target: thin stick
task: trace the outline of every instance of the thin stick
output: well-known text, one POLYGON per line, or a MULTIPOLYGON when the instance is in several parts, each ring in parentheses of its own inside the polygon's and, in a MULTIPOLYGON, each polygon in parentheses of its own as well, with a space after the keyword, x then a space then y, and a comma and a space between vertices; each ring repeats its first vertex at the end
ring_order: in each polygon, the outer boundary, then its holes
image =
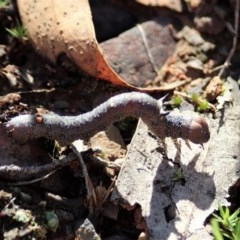
MULTIPOLYGON (((187 94, 183 92, 175 91, 174 90, 174 95, 177 95, 182 97, 192 102, 192 100, 191 96, 190 96, 187 94)), ((209 103, 208 103, 210 108, 215 112, 216 112, 216 108, 213 104, 209 103)), ((198 101, 203 101, 201 99, 198 101)))
POLYGON ((108 188, 106 193, 102 202, 102 206, 104 204, 112 191, 114 186, 116 182, 116 175, 112 180, 112 181, 109 187, 108 188))
POLYGON ((94 203, 98 202, 97 201, 97 199, 96 194, 91 181, 88 174, 87 168, 83 160, 82 155, 80 149, 78 149, 76 142, 76 141, 71 144, 71 147, 73 151, 78 157, 80 164, 82 168, 82 170, 85 180, 86 187, 87 189, 88 199, 93 198, 94 203))
POLYGON ((74 161, 76 160, 76 155, 74 154, 69 154, 69 155, 60 160, 57 160, 45 165, 41 166, 22 167, 15 165, 8 165, 0 166, 0 177, 5 179, 17 181, 27 181, 18 184, 22 185, 35 182, 45 178, 50 175, 55 171, 65 166, 69 165, 74 161))
POLYGON ((156 74, 158 75, 158 70, 155 63, 154 64, 154 60, 150 50, 149 49, 148 43, 144 30, 141 25, 137 24, 137 27, 140 33, 141 37, 143 41, 144 46, 150 62, 156 74))
POLYGON ((60 167, 59 168, 54 170, 55 171, 52 171, 49 173, 41 177, 33 179, 34 180, 24 181, 23 181, 12 183, 8 182, 10 183, 3 183, 4 185, 9 186, 18 186, 29 185, 43 180, 46 179, 57 171, 60 167))
POLYGON ((238 32, 239 22, 238 24, 239 18, 239 0, 236 0, 235 11, 235 17, 234 32, 236 33, 233 38, 233 44, 230 52, 224 64, 223 63, 223 67, 220 71, 218 75, 221 78, 224 73, 229 66, 230 66, 230 62, 233 56, 237 46, 238 32))

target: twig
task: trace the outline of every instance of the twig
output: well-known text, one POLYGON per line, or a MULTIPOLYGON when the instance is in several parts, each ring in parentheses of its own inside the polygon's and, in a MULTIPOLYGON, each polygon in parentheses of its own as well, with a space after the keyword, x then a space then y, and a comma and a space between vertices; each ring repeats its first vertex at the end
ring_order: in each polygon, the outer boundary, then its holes
POLYGON ((8 182, 10 183, 3 183, 3 185, 10 186, 18 186, 29 185, 43 180, 46 179, 57 171, 59 169, 56 169, 52 171, 44 176, 38 178, 32 179, 34 180, 24 181, 20 181, 12 183, 8 182))
POLYGON ((9 208, 10 205, 14 205, 14 201, 16 200, 16 197, 13 197, 5 206, 1 211, 2 212, 3 212, 8 208, 9 208))
POLYGON ((159 71, 157 68, 152 55, 150 50, 149 49, 148 43, 144 30, 140 24, 137 24, 137 27, 140 33, 141 37, 143 41, 144 46, 150 62, 156 74, 158 75, 158 71, 159 71))
POLYGON ((109 187, 108 188, 103 200, 102 201, 102 205, 105 203, 113 189, 114 186, 116 182, 116 175, 112 180, 112 181, 109 187))
MULTIPOLYGON (((69 155, 60 160, 57 160, 51 163, 41 166, 22 167, 15 165, 8 165, 0 166, 0 177, 5 179, 17 181, 25 181, 23 182, 18 183, 17 184, 21 185, 24 185, 39 181, 47 177, 53 173, 57 170, 65 166, 69 165, 74 161, 76 160, 76 155, 74 154, 69 154, 69 155)), ((12 185, 17 183, 11 183, 7 183, 7 185, 12 185)))
MULTIPOLYGON (((183 92, 175 91, 174 90, 174 95, 177 95, 182 97, 192 102, 192 100, 191 96, 190 96, 187 94, 183 92)), ((216 108, 213 104, 209 103, 208 103, 210 108, 215 112, 216 112, 216 108)), ((203 100, 199 99, 199 103, 200 102, 203 100)))
MULTIPOLYGON (((11 186, 19 186, 33 184, 33 183, 41 181, 47 178, 53 174, 58 170, 63 167, 69 165, 74 161, 76 161, 77 157, 74 153, 70 153, 69 155, 60 160, 55 160, 52 163, 41 166, 26 167, 22 167, 15 165, 8 165, 0 166, 0 177, 5 179, 8 180, 13 180, 18 182, 1 182, 2 185, 11 186)), ((107 166, 113 168, 117 168, 117 166, 113 164, 113 165, 104 164, 104 161, 103 161, 99 159, 94 159, 95 163, 101 164, 101 165, 106 167, 107 166)), ((84 172, 85 174, 85 169, 84 172)))
POLYGON ((35 89, 27 91, 19 91, 15 93, 21 95, 32 94, 44 94, 42 93, 48 94, 53 92, 57 89, 54 88, 50 88, 52 89, 35 89))
POLYGON ((106 192, 102 200, 99 202, 96 191, 88 174, 87 168, 83 160, 81 152, 82 150, 82 142, 81 140, 77 140, 71 144, 71 147, 74 153, 78 156, 79 160, 85 180, 85 182, 87 190, 87 197, 89 205, 90 212, 92 212, 91 208, 93 209, 100 204, 102 208, 103 203, 106 201, 110 194, 115 183, 116 177, 113 180, 106 192))
POLYGON ((121 167, 119 163, 111 162, 112 161, 107 161, 98 156, 91 156, 93 155, 89 156, 89 160, 92 161, 90 162, 101 167, 105 167, 110 168, 115 170, 119 170, 121 167))
POLYGON ((224 22, 225 26, 228 30, 233 36, 237 35, 239 33, 235 32, 235 31, 231 23, 225 20, 227 19, 224 19, 224 15, 222 9, 220 8, 216 5, 214 8, 214 11, 220 19, 224 22))
POLYGON ((236 1, 235 4, 236 2, 235 9, 235 17, 234 32, 236 33, 233 38, 233 42, 231 50, 228 56, 223 65, 223 67, 220 71, 218 75, 221 78, 225 71, 230 65, 230 62, 233 56, 237 46, 238 33, 239 21, 239 0, 234 0, 236 1))
POLYGON ((73 151, 78 157, 80 164, 82 168, 82 170, 85 180, 86 187, 87 189, 88 199, 90 199, 92 198, 95 204, 97 201, 97 199, 95 191, 91 181, 88 174, 87 168, 83 160, 81 152, 81 149, 79 149, 78 144, 79 139, 71 144, 71 147, 73 151))

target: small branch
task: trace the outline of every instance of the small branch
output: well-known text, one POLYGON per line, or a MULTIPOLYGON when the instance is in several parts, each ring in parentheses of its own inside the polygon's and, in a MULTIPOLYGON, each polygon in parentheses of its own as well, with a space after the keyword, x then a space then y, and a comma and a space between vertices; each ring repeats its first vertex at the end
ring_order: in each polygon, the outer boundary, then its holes
POLYGON ((234 30, 235 34, 234 34, 232 47, 228 56, 223 65, 223 67, 220 71, 218 75, 221 78, 224 73, 226 70, 230 65, 231 60, 233 56, 237 46, 238 33, 239 23, 239 0, 234 0, 236 1, 235 10, 235 19, 234 30))
POLYGON ((102 201, 102 205, 106 202, 111 193, 116 182, 116 175, 112 180, 112 181, 109 187, 108 188, 103 200, 102 201))
MULTIPOLYGON (((188 100, 188 101, 192 102, 192 100, 191 96, 190 96, 187 94, 183 92, 175 91, 174 90, 174 95, 177 95, 183 97, 183 98, 188 100)), ((213 105, 214 104, 208 103, 210 108, 211 108, 212 111, 216 112, 217 111, 216 107, 213 105)), ((199 98, 199 102, 202 102, 201 98, 200 100, 199 98)))
POLYGON ((148 43, 144 30, 140 24, 137 24, 137 27, 140 33, 141 37, 143 41, 144 46, 150 62, 156 74, 158 75, 158 71, 159 71, 157 68, 155 62, 154 64, 154 60, 148 45, 148 43))
POLYGON ((80 140, 77 140, 71 144, 71 147, 73 151, 78 157, 80 164, 82 168, 82 170, 85 180, 85 182, 87 190, 87 194, 88 194, 87 198, 89 199, 93 199, 94 203, 98 202, 97 201, 96 194, 93 186, 88 174, 87 168, 83 160, 82 155, 81 153, 82 149, 80 149, 79 144, 78 144, 80 140))
POLYGON ((20 181, 12 183, 4 183, 4 185, 9 186, 18 186, 29 185, 43 180, 46 179, 57 171, 59 169, 56 169, 47 174, 41 177, 33 179, 33 180, 24 181, 20 181))
MULTIPOLYGON (((33 184, 33 183, 41 181, 47 178, 53 174, 61 168, 72 164, 72 162, 76 161, 78 157, 79 153, 77 155, 74 153, 70 153, 69 155, 60 160, 55 160, 51 163, 41 166, 26 167, 22 167, 15 165, 8 165, 0 166, 0 178, 3 178, 7 180, 12 180, 17 182, 8 182, 10 183, 2 182, 1 184, 9 186, 19 186, 33 184)), ((92 158, 89 159, 94 162, 96 164, 98 164, 102 166, 114 168, 115 169, 120 167, 113 164, 115 163, 113 163, 109 165, 105 162, 100 159, 96 159, 92 157, 92 158)), ((82 159, 81 157, 80 162, 81 166, 83 170, 83 175, 84 173, 86 183, 88 183, 89 179, 87 171, 85 164, 82 163, 82 159)), ((87 192, 91 193, 91 187, 89 187, 87 192)))
POLYGON ((6 185, 23 185, 30 184, 34 182, 40 181, 45 178, 52 174, 57 170, 65 166, 69 165, 74 161, 76 161, 76 155, 74 154, 69 154, 69 155, 60 160, 57 160, 43 166, 22 167, 14 165, 8 165, 0 166, 0 177, 5 179, 17 181, 22 181, 24 182, 16 183, 9 183, 6 185), (29 180, 30 181, 25 181, 25 180, 29 180))

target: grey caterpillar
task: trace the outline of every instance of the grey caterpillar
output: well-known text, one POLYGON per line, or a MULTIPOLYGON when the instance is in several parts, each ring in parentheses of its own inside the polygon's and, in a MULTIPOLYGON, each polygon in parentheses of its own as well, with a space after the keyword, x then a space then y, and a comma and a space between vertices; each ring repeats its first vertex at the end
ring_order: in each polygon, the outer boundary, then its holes
POLYGON ((201 144, 208 141, 210 137, 209 127, 205 119, 200 116, 185 116, 181 114, 171 113, 167 114, 162 112, 162 100, 157 100, 144 93, 135 92, 125 93, 114 96, 91 111, 77 116, 61 116, 52 114, 38 115, 22 115, 12 118, 6 125, 7 130, 9 131, 16 140, 23 142, 33 138, 43 137, 56 140, 62 144, 69 144, 78 139, 86 140, 98 132, 103 130, 109 125, 128 116, 137 117, 142 119, 148 127, 150 131, 160 138, 169 137, 187 139, 196 144, 201 144))

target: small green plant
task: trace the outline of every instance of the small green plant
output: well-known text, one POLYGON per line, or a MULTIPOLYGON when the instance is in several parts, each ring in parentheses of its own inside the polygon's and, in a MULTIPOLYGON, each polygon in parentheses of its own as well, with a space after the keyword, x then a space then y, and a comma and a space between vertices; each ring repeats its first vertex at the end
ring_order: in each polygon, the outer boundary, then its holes
POLYGON ((233 240, 239 240, 240 238, 240 215, 239 217, 240 212, 240 208, 236 210, 233 214, 230 214, 230 211, 228 207, 224 207, 220 205, 219 206, 219 214, 213 214, 214 218, 211 219, 211 223, 213 234, 215 238, 215 240, 222 240, 226 239, 233 240))
POLYGON ((6 28, 6 31, 10 33, 11 36, 18 39, 22 41, 26 40, 27 38, 28 37, 26 28, 21 24, 17 21, 16 27, 11 29, 6 28))
POLYGON ((181 182, 186 180, 186 177, 181 167, 179 168, 174 172, 174 176, 172 178, 173 181, 177 182, 181 182))
POLYGON ((107 158, 107 154, 103 151, 101 151, 100 155, 101 159, 102 159, 106 160, 107 158))
POLYGON ((197 111, 199 112, 203 112, 209 109, 210 107, 210 105, 208 101, 204 99, 201 98, 198 94, 194 93, 191 95, 191 99, 193 103, 197 106, 197 111))
POLYGON ((197 111, 201 112, 205 111, 209 109, 209 102, 206 100, 201 100, 199 103, 198 108, 197 106, 197 111))
POLYGON ((6 7, 8 4, 9 3, 8 0, 0 0, 0 8, 6 7))
POLYGON ((173 106, 178 108, 179 107, 180 107, 183 101, 182 97, 177 95, 175 96, 173 96, 172 101, 173 106))

